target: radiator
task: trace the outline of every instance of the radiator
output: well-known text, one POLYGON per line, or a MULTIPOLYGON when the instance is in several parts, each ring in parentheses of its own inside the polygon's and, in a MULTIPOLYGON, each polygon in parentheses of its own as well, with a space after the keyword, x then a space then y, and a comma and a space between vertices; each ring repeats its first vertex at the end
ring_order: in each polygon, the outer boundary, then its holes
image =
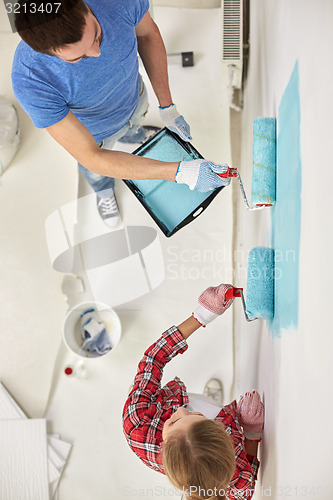
POLYGON ((230 107, 240 111, 242 104, 241 97, 243 66, 243 0, 223 0, 222 3, 222 53, 222 63, 227 69, 230 107), (239 91, 235 94, 235 88, 239 91))

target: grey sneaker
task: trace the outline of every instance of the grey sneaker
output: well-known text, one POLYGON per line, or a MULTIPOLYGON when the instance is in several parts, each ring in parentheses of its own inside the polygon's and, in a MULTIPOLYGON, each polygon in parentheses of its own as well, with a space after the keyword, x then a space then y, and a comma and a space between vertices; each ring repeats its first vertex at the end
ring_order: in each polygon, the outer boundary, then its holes
POLYGON ((97 192, 97 206, 100 216, 107 226, 114 227, 119 223, 120 219, 120 215, 116 199, 113 190, 110 196, 106 198, 101 198, 97 192))

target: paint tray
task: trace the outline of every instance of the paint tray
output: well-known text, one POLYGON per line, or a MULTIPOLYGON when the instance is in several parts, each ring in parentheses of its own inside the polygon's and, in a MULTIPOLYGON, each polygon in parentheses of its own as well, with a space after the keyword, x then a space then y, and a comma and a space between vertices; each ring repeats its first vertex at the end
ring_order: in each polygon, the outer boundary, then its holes
MULTIPOLYGON (((125 184, 127 185, 147 211, 165 235, 169 237, 198 217, 208 206, 223 187, 218 188, 213 191, 202 193, 195 190, 190 190, 188 186, 184 184, 178 184, 172 181, 158 180, 146 180, 124 180, 125 184)), ((197 150, 189 143, 184 141, 177 135, 165 128, 163 129, 132 153, 134 154, 152 159, 170 162, 177 162, 187 160, 193 160, 199 158, 203 158, 197 150)))

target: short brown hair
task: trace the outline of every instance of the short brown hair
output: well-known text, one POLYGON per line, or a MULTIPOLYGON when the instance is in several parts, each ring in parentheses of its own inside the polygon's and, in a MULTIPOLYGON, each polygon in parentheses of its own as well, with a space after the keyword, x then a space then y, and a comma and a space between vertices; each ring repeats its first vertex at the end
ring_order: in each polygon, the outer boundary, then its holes
POLYGON ((177 488, 193 492, 190 500, 198 500, 203 498, 216 499, 227 498, 227 490, 236 466, 234 448, 230 437, 222 425, 212 420, 207 419, 193 424, 187 433, 174 433, 163 444, 162 452, 164 469, 169 479, 177 488), (216 490, 217 494, 212 495, 212 491, 216 490))
POLYGON ((36 7, 33 12, 28 8, 22 9, 15 16, 15 26, 21 38, 35 51, 51 55, 51 52, 67 45, 79 42, 83 36, 83 32, 86 22, 86 16, 89 11, 88 6, 81 0, 60 0, 56 3, 49 0, 45 1, 37 0, 33 0, 36 7), (45 7, 45 5, 51 3, 54 7, 53 11, 48 13, 44 8, 38 9, 39 6, 45 7))

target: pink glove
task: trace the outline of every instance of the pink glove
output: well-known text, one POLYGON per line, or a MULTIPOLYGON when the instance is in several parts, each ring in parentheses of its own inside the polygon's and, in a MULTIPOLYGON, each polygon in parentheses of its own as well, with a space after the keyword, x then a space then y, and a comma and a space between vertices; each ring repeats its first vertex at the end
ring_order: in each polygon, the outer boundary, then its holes
POLYGON ((237 405, 237 411, 239 423, 242 425, 245 437, 249 440, 256 441, 260 441, 262 437, 262 433, 264 425, 264 407, 259 394, 256 390, 251 393, 246 393, 244 397, 242 395, 237 405))
POLYGON ((223 314, 231 305, 235 299, 233 297, 228 300, 227 301, 225 295, 228 290, 232 288, 232 285, 228 284, 222 284, 216 287, 210 287, 205 290, 200 296, 198 300, 199 304, 192 314, 195 319, 204 327, 210 322, 217 318, 218 316, 223 314))

